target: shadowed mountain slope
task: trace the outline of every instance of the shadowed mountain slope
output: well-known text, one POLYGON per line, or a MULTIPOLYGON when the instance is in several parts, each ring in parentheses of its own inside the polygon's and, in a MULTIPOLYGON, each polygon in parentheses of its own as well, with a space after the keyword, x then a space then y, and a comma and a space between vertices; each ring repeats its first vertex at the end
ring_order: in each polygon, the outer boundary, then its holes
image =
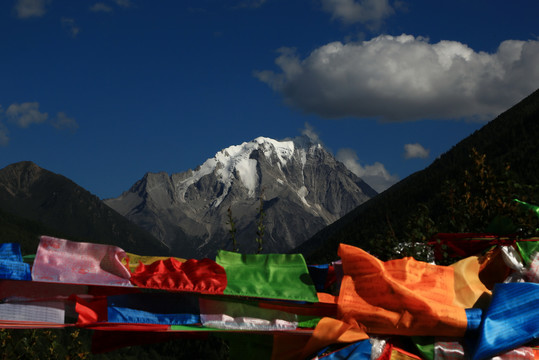
POLYGON ((28 252, 37 247, 39 235, 51 235, 62 236, 73 240, 116 245, 130 252, 145 254, 168 254, 168 248, 148 233, 141 229, 107 206, 98 198, 65 177, 41 168, 32 162, 19 162, 8 166, 0 170, 0 233, 2 242, 20 241, 28 252))
POLYGON ((293 251, 303 253, 311 262, 322 262, 336 259, 338 244, 342 242, 364 248, 369 251, 369 241, 376 234, 386 233, 389 227, 397 232, 404 227, 409 215, 416 210, 420 203, 426 203, 431 210, 431 217, 434 219, 445 211, 441 199, 441 194, 444 182, 448 180, 459 181, 463 173, 463 169, 469 166, 472 147, 481 154, 485 154, 489 163, 493 166, 494 170, 501 173, 508 162, 516 181, 523 183, 536 183, 539 176, 539 89, 517 104, 463 140, 437 159, 427 168, 411 175, 384 192, 356 208, 342 218, 320 231, 293 251))

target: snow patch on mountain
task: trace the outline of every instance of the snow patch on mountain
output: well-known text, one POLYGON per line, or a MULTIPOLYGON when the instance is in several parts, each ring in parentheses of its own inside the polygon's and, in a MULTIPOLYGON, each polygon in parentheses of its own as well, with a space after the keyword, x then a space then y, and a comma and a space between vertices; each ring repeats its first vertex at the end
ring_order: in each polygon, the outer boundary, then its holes
POLYGON ((245 187, 248 189, 248 194, 250 197, 254 196, 256 188, 258 177, 256 168, 257 164, 257 161, 253 159, 241 159, 236 165, 236 169, 239 174, 240 179, 245 187))
POLYGON ((262 146, 264 154, 269 159, 272 153, 276 154, 279 160, 279 166, 283 166, 287 164, 288 160, 292 158, 294 154, 295 148, 294 142, 292 140, 286 141, 279 141, 272 139, 263 137, 259 137, 252 141, 262 146))
POLYGON ((297 193, 302 202, 308 207, 310 207, 310 204, 307 202, 306 197, 307 196, 309 192, 307 188, 304 186, 302 186, 298 191, 297 193))

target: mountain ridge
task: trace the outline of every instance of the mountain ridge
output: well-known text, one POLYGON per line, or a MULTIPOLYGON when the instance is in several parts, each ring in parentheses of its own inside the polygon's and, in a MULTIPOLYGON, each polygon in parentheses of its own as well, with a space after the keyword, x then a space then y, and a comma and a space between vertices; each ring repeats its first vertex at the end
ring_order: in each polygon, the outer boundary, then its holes
MULTIPOLYGON (((32 222, 36 228, 54 230, 58 232, 56 236, 63 236, 81 241, 111 244, 119 246, 128 251, 138 253, 144 253, 157 252, 163 254, 168 254, 168 248, 148 233, 131 223, 122 216, 107 206, 97 197, 62 175, 56 174, 40 167, 31 161, 23 161, 6 166, 0 170, 0 210, 17 218, 16 222, 20 222, 26 219, 32 222)), ((25 242, 32 243, 28 247, 37 246, 39 236, 48 234, 38 233, 29 238, 24 238, 25 242)))

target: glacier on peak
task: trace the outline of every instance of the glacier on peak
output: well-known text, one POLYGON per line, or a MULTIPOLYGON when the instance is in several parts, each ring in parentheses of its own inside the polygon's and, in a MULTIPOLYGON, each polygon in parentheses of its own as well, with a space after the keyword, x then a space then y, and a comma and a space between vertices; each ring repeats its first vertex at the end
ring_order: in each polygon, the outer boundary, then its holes
POLYGON ((217 207, 227 195, 236 173, 244 186, 248 191, 249 196, 254 196, 258 182, 257 165, 257 160, 249 158, 254 150, 258 150, 262 151, 265 157, 271 161, 274 154, 278 161, 276 165, 281 169, 293 158, 296 151, 299 153, 299 160, 304 167, 307 156, 307 151, 312 149, 314 145, 321 148, 321 144, 316 144, 304 136, 301 136, 293 139, 288 139, 280 141, 265 137, 258 137, 249 142, 245 142, 239 145, 233 145, 217 152, 213 158, 208 159, 194 171, 190 177, 185 178, 176 185, 176 190, 178 197, 181 201, 185 201, 185 193, 190 186, 198 181, 204 176, 215 173, 219 181, 225 185, 223 191, 211 206, 217 207))

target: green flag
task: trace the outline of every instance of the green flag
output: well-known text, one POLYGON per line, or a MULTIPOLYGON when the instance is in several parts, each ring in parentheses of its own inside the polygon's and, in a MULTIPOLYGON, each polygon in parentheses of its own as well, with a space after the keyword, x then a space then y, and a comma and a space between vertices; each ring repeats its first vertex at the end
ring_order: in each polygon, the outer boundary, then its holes
POLYGON ((297 301, 318 302, 317 292, 309 275, 307 266, 302 254, 242 254, 220 250, 215 261, 225 269, 227 276, 227 288, 223 291, 225 295, 243 296, 297 301))

